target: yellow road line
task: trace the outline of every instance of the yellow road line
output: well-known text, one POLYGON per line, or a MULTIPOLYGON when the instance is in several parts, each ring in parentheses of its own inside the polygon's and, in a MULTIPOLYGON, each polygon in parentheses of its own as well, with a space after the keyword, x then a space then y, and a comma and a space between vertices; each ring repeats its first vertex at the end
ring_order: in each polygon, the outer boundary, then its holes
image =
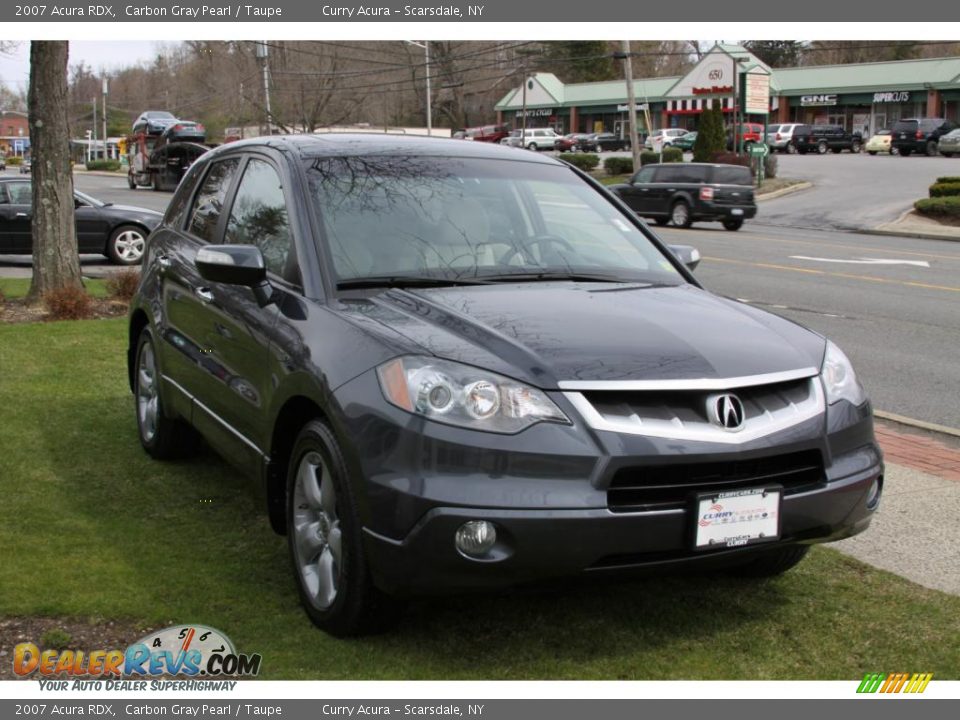
POLYGON ((960 287, 936 285, 918 282, 894 280, 880 277, 828 271, 775 264, 743 261, 708 256, 702 259, 716 262, 803 273, 816 275, 837 277, 872 282, 954 292, 960 292, 960 287))

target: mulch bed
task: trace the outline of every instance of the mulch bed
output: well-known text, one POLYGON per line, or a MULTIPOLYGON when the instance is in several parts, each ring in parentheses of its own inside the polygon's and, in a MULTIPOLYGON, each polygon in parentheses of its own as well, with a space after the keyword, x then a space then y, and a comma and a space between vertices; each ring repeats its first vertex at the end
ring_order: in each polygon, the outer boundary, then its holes
MULTIPOLYGON (((56 320, 42 304, 28 305, 23 299, 0 300, 0 323, 20 323, 43 322, 56 320)), ((91 313, 87 319, 102 319, 118 317, 126 314, 128 307, 128 302, 116 299, 92 298, 91 313)))

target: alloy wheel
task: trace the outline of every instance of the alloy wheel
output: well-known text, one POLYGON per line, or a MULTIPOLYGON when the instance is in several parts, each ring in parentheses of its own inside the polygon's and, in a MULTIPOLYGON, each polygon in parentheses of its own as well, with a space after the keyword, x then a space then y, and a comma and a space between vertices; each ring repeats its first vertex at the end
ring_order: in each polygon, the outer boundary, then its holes
POLYGON ((293 505, 293 524, 295 560, 303 588, 311 603, 319 609, 324 610, 332 606, 336 600, 341 580, 343 553, 340 521, 337 512, 337 498, 333 480, 329 467, 319 453, 312 451, 305 454, 301 460, 295 477, 293 505))
POLYGON ((138 261, 142 258, 145 246, 145 239, 142 233, 132 229, 128 229, 120 233, 113 241, 117 256, 123 261, 127 263, 134 263, 138 261))
POLYGON ((141 348, 137 366, 137 409, 141 435, 143 440, 148 443, 153 440, 156 434, 159 400, 155 357, 152 342, 145 342, 141 348))

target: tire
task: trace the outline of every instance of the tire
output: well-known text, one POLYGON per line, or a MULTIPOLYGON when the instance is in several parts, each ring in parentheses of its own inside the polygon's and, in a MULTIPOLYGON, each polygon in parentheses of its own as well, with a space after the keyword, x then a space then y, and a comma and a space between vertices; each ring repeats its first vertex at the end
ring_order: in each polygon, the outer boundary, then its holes
POLYGON ((752 558, 741 565, 732 568, 733 573, 742 577, 759 578, 778 576, 793 568, 805 558, 809 551, 809 546, 801 545, 792 545, 766 551, 752 558))
POLYGON ((128 186, 130 190, 137 190, 137 185, 132 174, 128 173, 127 177, 128 181, 128 186))
POLYGON ((195 430, 180 419, 167 417, 164 411, 160 391, 160 369, 157 361, 152 330, 148 326, 143 328, 137 342, 134 371, 134 399, 139 439, 144 450, 154 459, 165 460, 187 457, 195 452, 199 444, 199 437, 195 430))
POLYGON ((786 146, 786 150, 787 154, 791 154, 792 155, 797 153, 797 149, 795 145, 792 143, 788 143, 786 146))
POLYGON ((132 225, 122 225, 115 229, 109 237, 105 253, 114 264, 123 265, 135 265, 141 263, 148 233, 142 228, 132 225))
POLYGON ((953 157, 954 152, 943 152, 941 153, 944 157, 949 158, 953 157))
POLYGON ((570 148, 570 152, 574 153, 578 153, 581 151, 580 150, 579 146, 575 145, 574 145, 570 148))
POLYGON ((743 225, 743 219, 727 219, 722 221, 723 226, 726 230, 731 231, 736 231, 740 229, 743 225))
POLYGON ((692 219, 689 204, 683 200, 679 200, 672 204, 670 218, 674 226, 684 228, 689 228, 692 223, 692 219))
POLYGON ((528 144, 527 149, 533 151, 537 151, 538 147, 536 143, 532 142, 528 144))
POLYGON ((900 152, 897 148, 893 147, 891 147, 888 153, 892 156, 896 156, 900 154, 900 152))
POLYGON ((828 146, 825 141, 821 141, 817 143, 816 149, 817 153, 823 155, 828 151, 828 146))
POLYGON ((306 613, 316 626, 336 637, 356 636, 385 629, 399 618, 400 604, 373 586, 361 535, 361 525, 349 469, 336 436, 327 424, 318 419, 305 424, 297 437, 288 466, 286 502, 289 554, 300 598, 306 613))
POLYGON ((868 154, 872 156, 878 155, 877 154, 877 152, 879 151, 868 151, 868 154))
POLYGON ((862 151, 862 147, 860 142, 856 140, 852 142, 850 149, 851 153, 858 154, 862 151))
POLYGON ((938 145, 936 141, 931 140, 927 142, 925 148, 925 152, 928 157, 933 157, 938 155, 938 145))

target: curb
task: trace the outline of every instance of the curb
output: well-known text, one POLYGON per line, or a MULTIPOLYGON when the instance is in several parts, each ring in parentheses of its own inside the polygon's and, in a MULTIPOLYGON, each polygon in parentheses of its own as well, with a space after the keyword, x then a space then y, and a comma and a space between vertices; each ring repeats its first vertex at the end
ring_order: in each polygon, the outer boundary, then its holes
POLYGON ((915 419, 893 413, 878 410, 874 410, 874 416, 880 419, 916 428, 960 438, 960 429, 958 429, 943 425, 915 419))
POLYGON ((808 189, 813 187, 813 183, 805 181, 792 185, 767 193, 755 195, 758 202, 770 199, 774 199, 786 195, 808 189))
POLYGON ((74 169, 72 174, 83 175, 98 176, 105 177, 126 178, 127 172, 92 171, 74 169))
POLYGON ((954 234, 946 233, 938 233, 918 231, 911 231, 908 226, 902 229, 892 227, 904 221, 915 213, 912 207, 902 212, 896 220, 871 228, 865 229, 858 231, 864 234, 869 234, 881 236, 889 236, 906 237, 922 239, 942 240, 956 242, 960 241, 960 227, 954 234))

